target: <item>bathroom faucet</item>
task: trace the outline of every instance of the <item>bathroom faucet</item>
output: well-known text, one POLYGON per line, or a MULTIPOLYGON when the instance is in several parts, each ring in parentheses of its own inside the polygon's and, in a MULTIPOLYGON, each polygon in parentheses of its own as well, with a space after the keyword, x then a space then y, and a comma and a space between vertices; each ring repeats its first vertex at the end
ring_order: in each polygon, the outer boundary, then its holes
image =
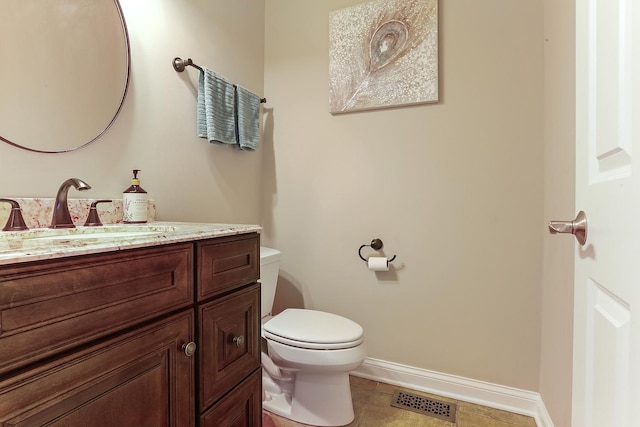
POLYGON ((70 178, 63 182, 58 191, 55 201, 52 220, 50 228, 76 228, 71 218, 68 206, 67 197, 68 192, 71 186, 74 186, 77 190, 82 191, 90 189, 91 187, 80 179, 74 178, 70 178))
POLYGON ((22 213, 20 206, 18 202, 12 199, 0 198, 0 202, 5 202, 11 204, 11 211, 6 224, 2 230, 5 231, 19 231, 28 229, 23 218, 22 213))

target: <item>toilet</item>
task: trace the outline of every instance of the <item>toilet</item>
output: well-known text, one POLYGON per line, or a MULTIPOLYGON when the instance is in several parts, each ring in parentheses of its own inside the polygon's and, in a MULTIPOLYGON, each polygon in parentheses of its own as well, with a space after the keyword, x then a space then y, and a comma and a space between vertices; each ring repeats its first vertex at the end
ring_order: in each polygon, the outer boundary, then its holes
POLYGON ((335 314, 305 309, 287 309, 275 316, 271 315, 276 289, 281 253, 275 249, 260 247, 262 336, 266 341, 267 353, 262 352, 263 408, 270 412, 297 422, 318 426, 343 426, 353 421, 354 414, 349 381, 349 372, 360 366, 366 357, 362 327, 354 321, 335 314))

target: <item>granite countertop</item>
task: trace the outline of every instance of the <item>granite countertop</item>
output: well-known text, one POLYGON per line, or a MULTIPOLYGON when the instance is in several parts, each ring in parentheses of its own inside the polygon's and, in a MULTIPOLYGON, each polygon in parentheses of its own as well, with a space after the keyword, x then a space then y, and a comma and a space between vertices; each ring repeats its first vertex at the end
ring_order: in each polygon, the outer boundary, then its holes
POLYGON ((52 230, 43 228, 9 232, 0 230, 0 265, 4 265, 43 260, 137 248, 220 237, 261 231, 261 227, 257 225, 171 222, 151 222, 144 224, 128 224, 106 225, 102 227, 78 227, 74 229, 62 229, 52 230))

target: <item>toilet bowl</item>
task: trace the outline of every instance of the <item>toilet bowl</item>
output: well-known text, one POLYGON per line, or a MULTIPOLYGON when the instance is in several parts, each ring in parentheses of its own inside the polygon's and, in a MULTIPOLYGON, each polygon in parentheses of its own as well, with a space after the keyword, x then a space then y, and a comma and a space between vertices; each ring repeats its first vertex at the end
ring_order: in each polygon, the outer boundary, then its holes
POLYGON ((361 365, 366 356, 362 327, 351 320, 335 314, 305 309, 287 309, 272 317, 271 313, 276 287, 280 258, 280 252, 274 249, 261 247, 262 336, 266 340, 267 354, 262 353, 263 377, 263 409, 297 422, 319 426, 340 426, 348 424, 355 419, 349 382, 349 372, 361 365))

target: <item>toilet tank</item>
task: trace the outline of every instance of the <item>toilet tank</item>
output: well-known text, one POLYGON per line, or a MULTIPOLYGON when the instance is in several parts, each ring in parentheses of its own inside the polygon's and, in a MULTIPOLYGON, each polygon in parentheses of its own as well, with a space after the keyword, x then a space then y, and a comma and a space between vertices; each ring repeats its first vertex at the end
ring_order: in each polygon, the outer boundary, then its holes
POLYGON ((281 252, 275 249, 264 247, 260 247, 260 271, 261 293, 261 318, 271 314, 272 309, 275 296, 280 262, 281 256, 281 252))

